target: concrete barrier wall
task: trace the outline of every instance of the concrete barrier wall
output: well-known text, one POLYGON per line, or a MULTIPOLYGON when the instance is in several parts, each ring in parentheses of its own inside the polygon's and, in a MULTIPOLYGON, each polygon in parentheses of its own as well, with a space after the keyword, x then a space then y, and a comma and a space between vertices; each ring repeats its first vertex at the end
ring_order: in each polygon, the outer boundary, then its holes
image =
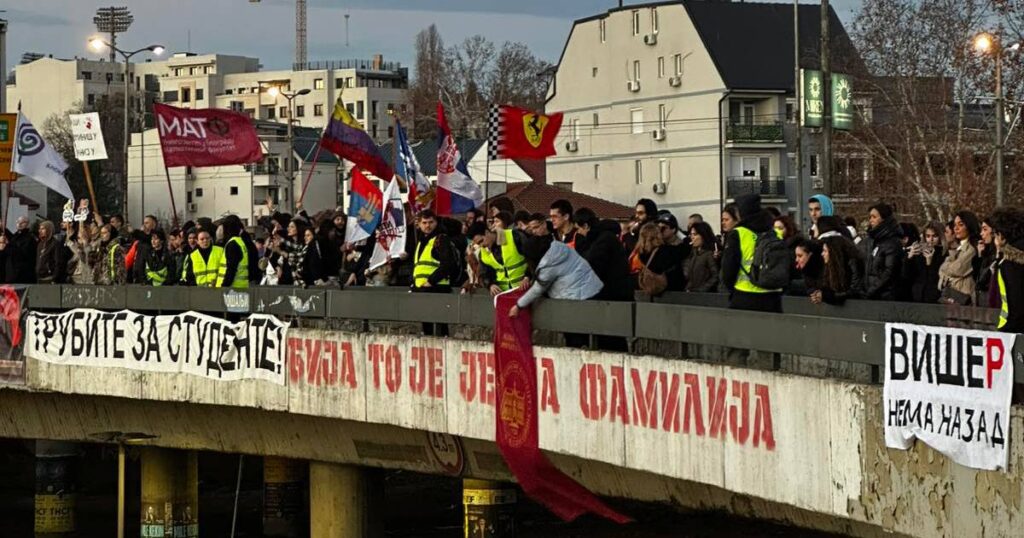
MULTIPOLYGON (((880 388, 851 383, 694 362, 569 349, 537 347, 541 445, 547 451, 707 485, 744 496, 863 523, 897 533, 918 536, 961 536, 1017 534, 1023 486, 1020 478, 1022 413, 1013 410, 1010 473, 978 472, 958 466, 920 444, 907 453, 884 448, 880 388)), ((261 381, 219 382, 187 375, 50 364, 28 355, 27 384, 30 389, 65 393, 245 407, 438 432, 485 441, 494 440, 494 360, 491 343, 313 330, 289 331, 287 383, 283 386, 261 381)))

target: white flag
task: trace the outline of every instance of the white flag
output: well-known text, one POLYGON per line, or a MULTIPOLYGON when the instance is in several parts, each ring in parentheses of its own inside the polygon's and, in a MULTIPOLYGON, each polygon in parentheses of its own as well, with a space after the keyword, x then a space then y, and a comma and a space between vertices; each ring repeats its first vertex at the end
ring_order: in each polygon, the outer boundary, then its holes
POLYGON ((72 199, 73 195, 64 175, 68 166, 59 153, 47 144, 25 115, 19 111, 15 142, 13 150, 11 170, 16 173, 31 178, 68 199, 72 199))
POLYGON ((383 265, 392 259, 397 259, 405 252, 407 233, 403 204, 397 182, 393 180, 389 182, 384 191, 384 200, 383 213, 380 224, 377 230, 377 241, 369 263, 369 269, 372 270, 383 265))

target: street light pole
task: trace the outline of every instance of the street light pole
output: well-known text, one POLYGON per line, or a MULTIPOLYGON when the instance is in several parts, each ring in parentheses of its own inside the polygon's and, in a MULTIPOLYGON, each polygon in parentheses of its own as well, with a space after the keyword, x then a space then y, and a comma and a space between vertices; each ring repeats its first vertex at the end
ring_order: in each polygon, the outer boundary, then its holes
POLYGON ((312 92, 310 89, 306 88, 291 92, 284 91, 278 86, 271 86, 268 90, 268 94, 275 98, 282 95, 287 101, 287 106, 288 112, 286 137, 288 152, 285 163, 289 188, 291 189, 290 204, 294 213, 296 209, 297 200, 295 186, 295 176, 297 160, 293 162, 295 150, 294 147, 294 131, 293 127, 294 109, 294 100, 297 96, 306 95, 312 92))
POLYGON ((123 77, 124 77, 123 118, 123 171, 122 184, 123 192, 122 209, 124 217, 128 219, 128 167, 129 159, 128 155, 129 141, 130 84, 129 75, 130 59, 137 54, 147 51, 151 52, 158 56, 164 52, 164 47, 156 44, 130 52, 121 49, 99 37, 90 40, 89 44, 94 50, 99 51, 105 47, 111 50, 111 54, 120 54, 124 60, 123 77))
POLYGON ((1004 155, 1003 125, 1004 117, 1004 98, 1002 84, 1002 48, 1001 43, 996 43, 994 54, 995 62, 995 114, 996 118, 995 133, 996 197, 996 207, 1002 207, 1004 202, 1004 167, 1003 163, 1004 155))

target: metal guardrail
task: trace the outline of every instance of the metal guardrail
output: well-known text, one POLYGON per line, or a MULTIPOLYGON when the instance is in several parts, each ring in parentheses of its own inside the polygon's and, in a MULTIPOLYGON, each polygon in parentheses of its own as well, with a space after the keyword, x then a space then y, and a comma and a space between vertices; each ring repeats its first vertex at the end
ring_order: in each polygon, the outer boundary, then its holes
POLYGON ((785 178, 781 176, 773 176, 764 178, 750 177, 727 177, 727 194, 730 198, 746 194, 758 194, 764 196, 785 196, 785 178))
MULTIPOLYGON (((725 294, 669 293, 655 299, 640 295, 637 302, 576 301, 542 300, 534 311, 534 328, 550 331, 639 338, 728 347, 821 358, 883 367, 885 321, 965 328, 992 329, 999 312, 985 308, 868 301, 848 301, 844 306, 814 305, 804 297, 785 297, 782 314, 728 310, 725 294)), ((256 287, 244 292, 184 287, 39 285, 28 287, 26 303, 33 309, 61 311, 76 308, 111 310, 124 309, 155 313, 191 310, 212 314, 241 313, 265 313, 284 317, 434 323, 492 327, 494 320, 493 299, 486 295, 412 293, 403 288, 304 289, 287 287, 256 287)), ((1024 383, 1024 368, 1016 368, 1016 381, 1024 383)), ((1024 342, 1019 342, 1013 356, 1020 358, 1024 342)))

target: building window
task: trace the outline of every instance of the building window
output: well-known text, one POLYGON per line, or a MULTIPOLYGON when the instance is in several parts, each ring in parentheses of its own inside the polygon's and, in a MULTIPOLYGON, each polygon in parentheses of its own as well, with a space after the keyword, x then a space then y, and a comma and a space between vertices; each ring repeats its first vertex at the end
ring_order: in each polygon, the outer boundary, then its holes
POLYGON ((165 91, 163 94, 163 102, 174 103, 172 102, 177 102, 178 98, 178 93, 175 91, 165 91))
POLYGON ((203 189, 201 188, 196 188, 195 191, 195 197, 203 197, 203 189))
POLYGON ((177 77, 182 75, 182 68, 175 68, 174 71, 174 75, 177 77))
POLYGON ((657 64, 658 78, 664 78, 665 74, 665 64, 664 57, 658 57, 657 64))
POLYGON ((335 89, 343 89, 344 87, 344 79, 342 78, 338 78, 336 79, 335 80, 335 89))
POLYGON ((632 32, 634 36, 639 35, 640 33, 640 10, 632 10, 632 32))
POLYGON ((305 116, 305 109, 304 105, 296 105, 296 117, 300 118, 305 116))
POLYGON ((282 106, 280 107, 279 108, 279 117, 283 119, 288 117, 288 110, 287 106, 282 106))
POLYGON ((233 95, 234 91, 233 89, 226 89, 225 92, 226 95, 233 95))
POLYGON ((83 71, 82 74, 82 78, 85 80, 92 80, 92 72, 88 71, 83 71))
POLYGON ((186 103, 191 102, 191 88, 180 88, 181 95, 180 99, 182 103, 186 103))
POLYGON ((212 66, 204 66, 203 72, 205 73, 203 74, 211 74, 213 70, 212 66))
POLYGON ((187 189, 186 194, 186 203, 192 203, 193 201, 193 191, 187 189))
POLYGON ((196 100, 199 101, 204 99, 204 89, 200 88, 197 88, 195 93, 196 95, 196 100))
POLYGON ((358 101, 356 104, 356 118, 361 120, 364 119, 365 113, 365 107, 363 101, 358 101))
POLYGON ((232 196, 238 195, 239 191, 239 190, 237 186, 231 186, 229 192, 232 196))
POLYGON ((353 77, 347 77, 345 82, 346 86, 344 87, 350 88, 354 87, 353 81, 353 77))
POLYGON ((377 121, 378 117, 378 111, 379 107, 378 105, 378 101, 372 101, 371 107, 372 119, 377 121))
POLYGON ((819 156, 816 154, 811 154, 809 160, 809 173, 811 177, 819 177, 819 156))
POLYGON ((636 109, 631 109, 630 113, 631 127, 631 132, 634 134, 641 134, 644 132, 644 128, 643 109, 638 108, 636 109))
POLYGON ((642 184, 643 180, 643 168, 641 160, 634 160, 635 182, 637 185, 642 184))
POLYGON ((599 38, 601 43, 606 42, 606 19, 603 18, 599 20, 599 38))
POLYGON ((238 88, 238 92, 237 93, 241 95, 241 94, 245 94, 248 93, 248 88, 244 88, 238 88))
POLYGON ((316 90, 321 90, 325 87, 323 78, 316 78, 318 79, 314 79, 313 89, 316 90))
POLYGON ((598 76, 598 67, 593 67, 592 70, 592 77, 595 78, 598 76))
POLYGON ((795 103, 790 101, 786 102, 785 116, 787 123, 794 123, 795 119, 795 103))
POLYGON ((322 104, 315 104, 314 107, 314 116, 319 117, 323 116, 324 110, 324 105, 322 104))
POLYGON ((87 95, 87 103, 90 107, 91 106, 95 104, 95 95, 91 93, 87 95))
POLYGON ((571 192, 573 189, 573 182, 553 182, 553 186, 571 192))
POLYGON ((395 134, 394 133, 394 126, 389 126, 388 129, 388 138, 394 138, 395 134))
POLYGON ((657 34, 659 30, 658 12, 656 8, 651 8, 651 17, 652 33, 657 34))
POLYGON ((276 110, 275 108, 271 106, 272 107, 267 107, 267 118, 273 120, 271 119, 275 119, 276 115, 276 110))
POLYGON ((640 75, 640 61, 638 60, 634 60, 633 65, 633 80, 635 81, 639 81, 640 75))
POLYGON ((598 113, 593 113, 592 116, 592 124, 595 129, 599 126, 599 117, 598 113))
POLYGON ((371 132, 372 130, 372 138, 376 139, 378 135, 378 126, 375 122, 374 124, 373 122, 371 132))
POLYGON ((346 105, 346 109, 347 111, 350 115, 354 115, 354 104, 352 103, 347 103, 346 105))
POLYGON ((681 76, 683 72, 683 58, 682 54, 674 54, 674 66, 675 76, 681 76))
POLYGON ((196 74, 196 70, 197 68, 193 66, 189 68, 189 75, 194 75, 196 74))
POLYGON ((600 179, 600 164, 594 164, 593 167, 593 179, 598 180, 600 179))
POLYGON ((667 117, 666 108, 664 104, 659 104, 658 111, 659 111, 658 126, 661 129, 665 129, 667 124, 667 117))

